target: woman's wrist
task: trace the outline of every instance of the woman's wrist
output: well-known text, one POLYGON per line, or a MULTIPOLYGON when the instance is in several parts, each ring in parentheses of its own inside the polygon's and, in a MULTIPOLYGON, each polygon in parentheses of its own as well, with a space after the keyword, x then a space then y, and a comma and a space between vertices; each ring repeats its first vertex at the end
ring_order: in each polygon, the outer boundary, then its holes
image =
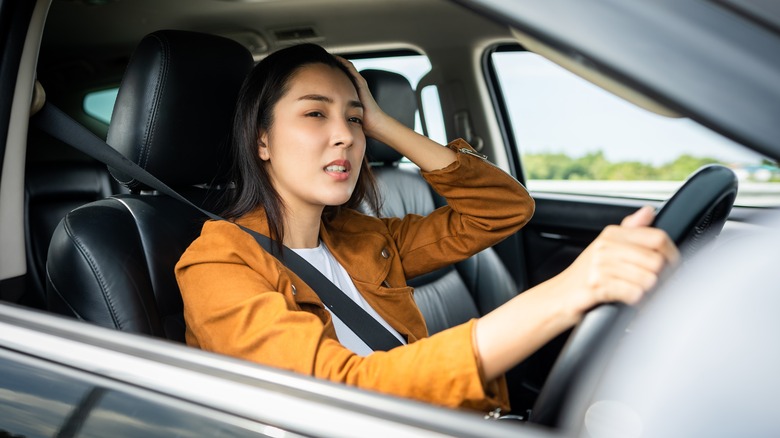
POLYGON ((585 312, 594 305, 590 295, 583 289, 582 285, 571 281, 567 281, 566 274, 563 273, 537 286, 539 292, 547 296, 547 300, 552 309, 552 313, 561 326, 568 328, 578 323, 583 317, 585 312))
POLYGON ((369 137, 393 147, 393 136, 398 136, 399 130, 406 129, 410 129, 396 120, 382 112, 374 117, 370 125, 364 126, 364 134, 369 137))
POLYGON ((556 336, 577 323, 582 317, 582 313, 570 295, 565 294, 561 288, 566 286, 555 278, 522 293, 492 312, 482 317, 476 322, 474 339, 475 347, 481 364, 485 379, 490 381, 527 357, 556 336))

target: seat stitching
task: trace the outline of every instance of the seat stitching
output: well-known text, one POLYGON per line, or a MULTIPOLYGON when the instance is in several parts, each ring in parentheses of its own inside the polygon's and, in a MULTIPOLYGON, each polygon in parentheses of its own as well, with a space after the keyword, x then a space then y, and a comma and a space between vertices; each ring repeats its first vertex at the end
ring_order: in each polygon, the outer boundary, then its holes
POLYGON ((100 271, 93 257, 87 250, 82 241, 74 234, 67 217, 67 215, 64 222, 66 233, 68 236, 82 255, 87 261, 101 289, 102 294, 106 303, 109 308, 112 319, 114 323, 121 331, 122 325, 117 318, 117 313, 113 301, 108 293, 108 288, 100 271))
POLYGON ((165 88, 166 78, 168 71, 167 67, 169 62, 170 51, 167 46, 167 42, 162 39, 156 34, 151 36, 160 43, 162 55, 162 59, 158 71, 158 79, 155 85, 155 95, 153 99, 153 104, 147 120, 147 125, 146 137, 143 143, 142 155, 139 159, 141 167, 146 168, 151 154, 151 148, 157 124, 155 122, 158 114, 161 98, 165 88))
MULTIPOLYGON (((140 228, 138 227, 139 221, 134 212, 126 202, 122 199, 112 198, 118 202, 125 207, 130 214, 133 219, 133 223, 136 225, 136 229, 142 248, 142 254, 144 258, 144 265, 148 266, 149 264, 146 258, 146 246, 142 238, 140 238, 142 235, 140 228)), ((150 314, 144 300, 136 293, 136 296, 144 309, 144 314, 146 317, 146 321, 150 330, 153 328, 153 324, 151 323, 150 314)), ((156 295, 153 290, 154 299, 157 299, 156 295)), ((148 281, 152 282, 151 275, 148 281)), ((159 311, 157 316, 161 316, 159 311)))
POLYGON ((46 270, 46 277, 54 292, 62 301, 75 316, 78 319, 84 321, 85 319, 65 298, 55 284, 50 275, 48 268, 46 270))

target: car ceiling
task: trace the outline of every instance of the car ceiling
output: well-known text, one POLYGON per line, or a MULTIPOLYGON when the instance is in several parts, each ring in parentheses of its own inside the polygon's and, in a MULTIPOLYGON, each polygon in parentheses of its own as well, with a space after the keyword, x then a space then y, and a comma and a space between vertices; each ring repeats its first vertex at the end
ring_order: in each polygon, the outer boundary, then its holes
POLYGON ((279 40, 280 31, 312 28, 318 37, 313 40, 336 52, 384 48, 418 47, 431 56, 435 67, 439 53, 446 57, 449 48, 473 47, 485 41, 512 38, 509 25, 548 45, 584 68, 599 72, 634 89, 678 113, 687 116, 771 157, 780 158, 780 124, 775 122, 780 109, 780 35, 771 28, 774 18, 756 22, 755 11, 775 11, 765 0, 559 0, 542 2, 527 0, 313 0, 53 0, 42 43, 39 72, 70 70, 68 77, 109 77, 101 68, 111 71, 115 83, 132 49, 142 36, 157 29, 171 28, 229 35, 248 31, 259 35, 267 44, 267 52, 301 40, 279 40), (495 18, 494 22, 475 16, 456 2, 495 18))
POLYGON ((446 65, 452 64, 451 53, 457 53, 457 62, 462 62, 462 48, 498 41, 512 41, 511 33, 507 27, 480 17, 458 5, 444 0, 52 0, 42 38, 38 68, 38 78, 46 90, 47 98, 98 134, 105 135, 106 127, 85 114, 80 107, 86 92, 117 86, 133 50, 144 35, 160 29, 190 30, 223 35, 236 39, 248 46, 247 38, 261 38, 265 50, 252 51, 257 59, 278 48, 300 42, 315 42, 337 53, 354 53, 379 50, 413 49, 428 54, 435 69, 441 64, 440 77, 450 79, 462 72, 444 69, 446 65), (281 39, 280 35, 307 31, 312 28, 317 35, 309 39, 281 39), (452 52, 450 48, 459 48, 461 52, 452 52), (405 23, 401 29, 396 23, 405 23))
POLYGON ((259 34, 272 50, 297 40, 279 40, 278 32, 299 28, 313 28, 321 38, 315 40, 328 48, 335 48, 362 45, 424 45, 429 49, 446 46, 472 38, 492 35, 508 37, 507 28, 478 18, 459 6, 440 0, 274 0, 252 1, 202 0, 54 0, 51 6, 42 44, 42 57, 49 59, 72 59, 76 57, 106 58, 120 54, 127 55, 143 35, 159 29, 181 29, 228 35, 247 31, 259 34), (405 23, 403 30, 398 28, 397 23, 405 23))

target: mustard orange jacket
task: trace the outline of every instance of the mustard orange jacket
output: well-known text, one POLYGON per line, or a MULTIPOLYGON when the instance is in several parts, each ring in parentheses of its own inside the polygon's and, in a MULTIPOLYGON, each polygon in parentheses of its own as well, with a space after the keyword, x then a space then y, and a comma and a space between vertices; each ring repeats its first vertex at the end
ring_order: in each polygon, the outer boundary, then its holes
MULTIPOLYGON (((360 292, 376 311, 408 341, 407 345, 361 357, 339 344, 329 315, 316 293, 274 257, 260 248, 254 238, 229 221, 210 221, 204 224, 200 237, 191 244, 176 266, 176 275, 183 296, 187 344, 199 348, 350 385, 445 406, 480 409, 509 408, 504 381, 483 382, 473 339, 474 320, 428 337, 427 329, 405 280, 461 260, 505 238, 523 226, 532 216, 535 204, 521 184, 494 165, 460 150, 472 148, 458 139, 447 146, 459 153, 456 161, 444 169, 424 173, 424 177, 449 203, 425 217, 410 215, 403 218, 375 218, 347 209, 320 228, 320 239, 346 269, 360 292)), ((258 210, 236 221, 267 236, 269 231, 264 211, 258 210)))

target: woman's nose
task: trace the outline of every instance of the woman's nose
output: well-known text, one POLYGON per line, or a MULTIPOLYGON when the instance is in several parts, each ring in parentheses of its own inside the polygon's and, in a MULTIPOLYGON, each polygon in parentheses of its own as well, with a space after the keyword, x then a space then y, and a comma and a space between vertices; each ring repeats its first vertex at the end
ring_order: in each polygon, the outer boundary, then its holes
POLYGON ((350 147, 354 144, 355 135, 349 121, 345 120, 341 121, 335 121, 333 129, 333 142, 334 146, 341 146, 350 147))

